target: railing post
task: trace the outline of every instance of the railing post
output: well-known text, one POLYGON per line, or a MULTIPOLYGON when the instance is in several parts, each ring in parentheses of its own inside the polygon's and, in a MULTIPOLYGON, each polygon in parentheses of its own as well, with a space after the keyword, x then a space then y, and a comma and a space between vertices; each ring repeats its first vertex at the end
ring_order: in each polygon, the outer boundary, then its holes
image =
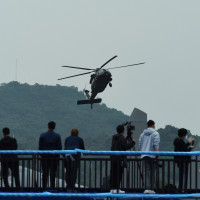
POLYGON ((163 159, 162 164, 162 188, 164 191, 165 185, 165 162, 163 159))
POLYGON ((130 160, 127 159, 128 162, 127 163, 126 176, 126 188, 130 188, 130 160))
POLYGON ((175 169, 175 163, 173 158, 173 184, 175 187, 175 171, 176 167, 175 169))
POLYGON ((36 155, 33 154, 32 157, 32 183, 35 191, 36 187, 37 189, 36 178, 36 172, 37 174, 36 169, 36 155))
POLYGON ((195 189, 197 192, 198 188, 198 158, 196 155, 195 160, 195 189))
POLYGON ((77 161, 78 165, 77 163, 78 167, 78 192, 80 192, 80 186, 81 182, 80 184, 81 178, 81 154, 79 151, 77 154, 77 161))
POLYGON ((159 189, 159 160, 160 159, 156 158, 156 189, 160 190, 159 189))

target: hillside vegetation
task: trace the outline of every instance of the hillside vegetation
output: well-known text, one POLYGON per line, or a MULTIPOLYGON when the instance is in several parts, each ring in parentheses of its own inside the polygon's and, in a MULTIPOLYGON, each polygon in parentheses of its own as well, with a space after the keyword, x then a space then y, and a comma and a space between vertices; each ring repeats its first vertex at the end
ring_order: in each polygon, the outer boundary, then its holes
MULTIPOLYGON (((34 149, 38 149, 38 140, 41 133, 47 131, 47 123, 52 120, 57 123, 56 132, 60 133, 62 138, 63 144, 65 138, 70 135, 70 130, 77 127, 80 131, 80 135, 85 141, 86 148, 92 150, 110 150, 111 138, 115 132, 115 128, 117 125, 127 121, 128 116, 117 110, 108 108, 105 104, 96 104, 92 110, 89 105, 76 106, 77 100, 85 98, 82 92, 78 92, 77 88, 57 85, 55 86, 50 86, 35 84, 36 85, 21 84, 17 82, 11 82, 7 84, 1 84, 0 89, 0 129, 7 126, 11 129, 11 136, 13 136, 18 140, 19 148, 29 150, 34 149)), ((161 150, 173 150, 173 140, 177 134, 177 128, 167 125, 165 129, 160 129, 159 131, 161 135, 161 150)), ((200 138, 196 136, 196 141, 200 138)))
POLYGON ((78 99, 85 99, 85 98, 82 92, 78 92, 77 88, 73 87, 58 86, 50 86, 35 84, 36 85, 21 84, 17 82, 13 82, 6 84, 2 84, 0 87, 0 127, 1 129, 6 126, 11 129, 11 135, 17 138, 19 145, 19 149, 38 149, 38 143, 39 135, 47 130, 47 124, 51 119, 57 123, 56 132, 60 133, 63 141, 69 135, 72 128, 78 128, 80 131, 80 136, 84 138, 85 140, 86 147, 90 149, 110 149, 110 138, 115 130, 115 126, 127 120, 128 116, 114 109, 109 109, 103 104, 95 104, 94 108, 90 110, 90 105, 77 106, 76 103, 78 99))

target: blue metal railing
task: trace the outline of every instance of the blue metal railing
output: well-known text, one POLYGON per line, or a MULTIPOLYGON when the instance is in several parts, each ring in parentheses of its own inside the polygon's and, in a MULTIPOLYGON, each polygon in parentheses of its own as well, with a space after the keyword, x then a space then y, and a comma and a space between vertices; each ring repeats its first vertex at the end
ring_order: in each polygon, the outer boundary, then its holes
POLYGON ((153 199, 158 198, 164 199, 162 198, 168 199, 181 198, 200 198, 200 193, 184 194, 150 194, 132 193, 127 193, 123 194, 117 193, 116 194, 110 193, 66 193, 52 193, 48 192, 38 193, 25 193, 27 192, 21 193, 10 193, 4 192, 6 193, 0 193, 0 197, 73 197, 92 198, 128 198, 132 199, 143 198, 153 199))
POLYGON ((27 155, 31 155, 50 154, 58 154, 63 155, 68 154, 72 154, 74 155, 78 153, 81 153, 85 155, 154 155, 169 156, 173 156, 177 155, 184 156, 200 156, 200 151, 186 152, 176 152, 170 151, 166 152, 162 151, 157 152, 153 151, 147 151, 149 152, 143 151, 94 151, 86 150, 76 149, 74 150, 48 150, 50 151, 44 150, 11 150, 7 151, 3 150, 0 151, 0 155, 3 154, 10 154, 27 155))
MULTIPOLYGON (((27 177, 31 178, 31 182, 30 187, 34 189, 34 181, 37 181, 38 189, 42 188, 41 187, 41 162, 42 158, 38 155, 47 154, 56 154, 63 155, 70 154, 74 155, 78 154, 80 158, 80 166, 78 172, 78 179, 79 193, 65 193, 64 192, 58 193, 10 193, 4 192, 0 193, 0 197, 6 196, 13 197, 89 197, 93 198, 98 197, 108 197, 131 198, 183 198, 200 197, 199 189, 197 183, 199 183, 198 178, 198 171, 200 162, 197 157, 200 156, 200 151, 190 152, 160 152, 122 151, 95 151, 75 149, 76 150, 54 150, 48 151, 28 150, 0 151, 0 155, 6 154, 27 155, 33 155, 33 158, 26 158, 22 156, 19 158, 21 165, 22 171, 22 175, 27 173, 27 177), (159 183, 163 183, 161 189, 168 183, 176 183, 177 179, 176 176, 178 171, 175 169, 175 165, 173 158, 173 156, 177 155, 182 156, 196 156, 192 161, 193 165, 189 168, 189 182, 193 183, 189 190, 194 188, 196 193, 188 194, 170 194, 172 195, 162 194, 149 195, 134 193, 118 194, 104 193, 106 192, 98 193, 80 193, 80 191, 85 191, 84 189, 88 189, 89 185, 96 184, 96 180, 91 179, 97 176, 99 182, 96 187, 91 187, 92 191, 100 191, 102 188, 101 183, 103 182, 103 178, 107 178, 109 176, 110 162, 110 155, 123 155, 132 156, 134 157, 129 159, 130 163, 128 172, 127 168, 124 178, 124 186, 122 189, 129 191, 134 191, 130 188, 138 189, 142 189, 142 185, 140 180, 141 178, 140 174, 143 173, 141 163, 140 155, 149 155, 172 156, 166 159, 161 159, 163 166, 162 168, 158 168, 158 174, 160 171, 161 178, 159 183), (129 186, 127 186, 126 179, 129 175, 131 177, 129 186), (134 179, 138 179, 138 183, 134 183, 134 179), (194 178, 192 181, 192 174, 194 174, 194 178), (30 169, 34 170, 30 173, 30 169), (25 167, 28 170, 24 171, 25 167), (83 157, 80 155, 86 155, 83 157), (103 157, 100 155, 106 155, 103 157), (81 190, 81 186, 84 188, 81 190)), ((58 175, 59 178, 62 178, 62 183, 58 185, 58 189, 62 190, 65 186, 63 177, 65 168, 64 170, 63 162, 65 158, 64 159, 62 155, 59 159, 60 166, 62 169, 58 175)), ((109 188, 105 188, 104 191, 108 191, 109 188)), ((29 191, 40 191, 38 190, 26 190, 29 191)), ((23 187, 26 189, 26 186, 23 187)))

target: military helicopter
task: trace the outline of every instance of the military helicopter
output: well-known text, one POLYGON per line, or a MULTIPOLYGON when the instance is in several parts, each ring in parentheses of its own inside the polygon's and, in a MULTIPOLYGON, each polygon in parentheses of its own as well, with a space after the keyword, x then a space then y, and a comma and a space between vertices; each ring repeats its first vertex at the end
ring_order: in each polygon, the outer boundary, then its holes
POLYGON ((115 54, 115 56, 108 60, 108 61, 98 68, 95 69, 78 67, 68 66, 61 66, 64 67, 78 69, 85 70, 89 71, 89 72, 78 74, 62 78, 61 78, 57 80, 61 80, 75 77, 93 73, 91 76, 89 84, 90 82, 91 86, 91 96, 89 91, 84 89, 84 92, 88 99, 86 100, 81 100, 77 101, 77 103, 78 105, 83 104, 91 104, 91 109, 94 103, 101 103, 102 99, 98 98, 96 99, 94 98, 98 95, 96 94, 103 92, 107 86, 108 84, 111 88, 112 86, 112 82, 111 84, 112 79, 112 75, 109 70, 112 69, 122 68, 132 66, 138 65, 145 64, 144 62, 142 63, 133 64, 124 66, 108 68, 106 69, 104 69, 102 68, 118 56, 116 56, 115 54))

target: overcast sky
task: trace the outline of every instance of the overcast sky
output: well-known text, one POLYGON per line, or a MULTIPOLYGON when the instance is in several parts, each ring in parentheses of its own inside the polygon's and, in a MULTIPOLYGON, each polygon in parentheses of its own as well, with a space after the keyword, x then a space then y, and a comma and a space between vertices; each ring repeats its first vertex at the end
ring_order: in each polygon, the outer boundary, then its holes
POLYGON ((154 119, 158 128, 163 127, 168 124, 189 129, 194 134, 200 135, 199 125, 200 121, 200 94, 199 90, 200 80, 200 23, 199 0, 0 0, 0 83, 16 80, 16 58, 18 67, 17 80, 22 83, 55 85, 59 84, 67 86, 76 85, 79 90, 83 90, 86 83, 86 88, 90 89, 89 81, 90 75, 61 81, 57 81, 57 78, 84 72, 84 71, 60 68, 64 65, 96 68, 115 55, 119 56, 106 66, 112 67, 142 62, 147 64, 136 67, 114 70, 112 71, 113 79, 113 87, 98 95, 107 106, 115 108, 122 111, 130 116, 134 106, 148 113, 148 118, 154 119))

